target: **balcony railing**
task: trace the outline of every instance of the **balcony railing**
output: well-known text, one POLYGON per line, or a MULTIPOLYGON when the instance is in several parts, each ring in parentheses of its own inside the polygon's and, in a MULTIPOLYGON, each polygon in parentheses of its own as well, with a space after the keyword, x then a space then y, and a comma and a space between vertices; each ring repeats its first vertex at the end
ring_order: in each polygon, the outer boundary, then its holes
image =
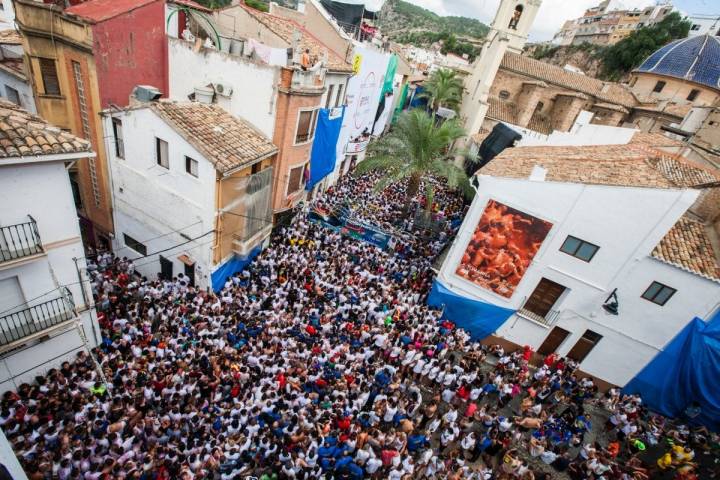
POLYGON ((293 71, 293 74, 291 84, 291 89, 300 91, 311 90, 322 90, 324 87, 324 81, 326 70, 325 68, 320 68, 316 70, 302 70, 298 68, 293 71))
POLYGON ((4 346, 72 319, 75 317, 74 307, 71 295, 67 289, 63 289, 61 296, 57 298, 19 310, 16 310, 12 313, 0 317, 0 347, 4 346))
POLYGON ((553 325, 556 321, 560 313, 560 310, 551 310, 544 316, 536 313, 526 308, 525 308, 528 298, 527 300, 527 296, 523 301, 522 306, 518 309, 517 314, 520 316, 548 327, 553 325))
POLYGON ((0 262, 4 262, 22 258, 36 254, 42 253, 43 249, 36 222, 30 215, 30 221, 14 225, 4 226, 0 227, 0 262))

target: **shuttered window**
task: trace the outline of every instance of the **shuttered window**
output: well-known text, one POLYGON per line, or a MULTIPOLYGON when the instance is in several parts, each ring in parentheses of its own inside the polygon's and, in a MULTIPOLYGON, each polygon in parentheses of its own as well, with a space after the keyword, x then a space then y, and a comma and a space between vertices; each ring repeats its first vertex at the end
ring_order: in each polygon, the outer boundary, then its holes
POLYGON ((60 95, 59 79, 57 73, 56 64, 55 59, 39 58, 40 71, 43 83, 44 94, 49 95, 60 95))
POLYGON ((302 188, 303 173, 304 169, 304 165, 293 168, 290 172, 287 193, 288 194, 294 193, 302 188))

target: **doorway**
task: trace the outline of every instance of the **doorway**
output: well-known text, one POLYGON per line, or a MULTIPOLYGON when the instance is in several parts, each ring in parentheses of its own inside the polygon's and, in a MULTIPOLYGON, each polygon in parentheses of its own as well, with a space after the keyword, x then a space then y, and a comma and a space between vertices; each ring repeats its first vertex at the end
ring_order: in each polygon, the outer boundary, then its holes
POLYGON ((189 285, 195 285, 195 264, 184 264, 184 274, 188 279, 189 285))
POLYGON ((554 327, 538 349, 538 354, 545 356, 555 352, 565 339, 569 336, 570 332, 562 328, 558 327, 554 327))
POLYGON ((602 335, 587 329, 583 335, 573 347, 567 355, 567 357, 572 359, 579 363, 581 363, 594 348, 597 344, 602 339, 602 335))
POLYGON ((163 256, 159 256, 160 266, 160 277, 164 280, 172 280, 173 274, 173 262, 163 256))

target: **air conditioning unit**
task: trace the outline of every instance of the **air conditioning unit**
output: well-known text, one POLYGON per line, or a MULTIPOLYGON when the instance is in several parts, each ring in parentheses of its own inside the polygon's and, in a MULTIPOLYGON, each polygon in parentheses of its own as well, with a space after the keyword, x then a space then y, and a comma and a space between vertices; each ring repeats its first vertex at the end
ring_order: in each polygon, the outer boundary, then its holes
POLYGON ((230 97, 232 95, 233 91, 232 87, 230 85, 218 83, 213 83, 212 85, 214 89, 216 94, 226 97, 230 97))

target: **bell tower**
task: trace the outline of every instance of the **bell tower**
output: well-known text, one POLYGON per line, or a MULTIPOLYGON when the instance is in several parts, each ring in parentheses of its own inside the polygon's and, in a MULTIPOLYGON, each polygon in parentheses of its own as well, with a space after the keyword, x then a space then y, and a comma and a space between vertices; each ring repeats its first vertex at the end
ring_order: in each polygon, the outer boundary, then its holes
POLYGON ((460 115, 463 121, 468 136, 473 135, 480 130, 488 109, 487 99, 494 79, 504 56, 507 51, 521 54, 534 20, 543 0, 501 0, 495 17, 491 25, 480 55, 473 64, 473 71, 465 80, 463 97, 460 115))

